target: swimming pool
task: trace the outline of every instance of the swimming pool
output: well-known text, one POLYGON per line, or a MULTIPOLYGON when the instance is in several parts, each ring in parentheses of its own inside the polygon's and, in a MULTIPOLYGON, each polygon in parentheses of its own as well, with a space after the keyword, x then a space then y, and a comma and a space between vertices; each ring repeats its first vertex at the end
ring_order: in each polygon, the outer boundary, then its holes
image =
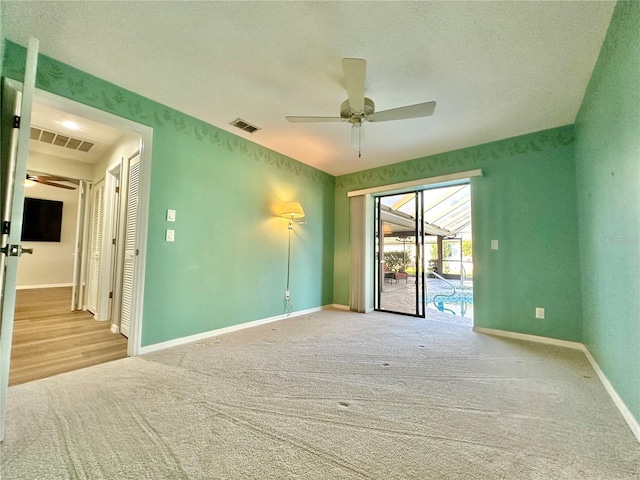
POLYGON ((473 319, 473 288, 469 286, 456 286, 456 293, 452 295, 452 288, 447 285, 427 285, 427 307, 445 313, 450 313, 458 316, 473 319))

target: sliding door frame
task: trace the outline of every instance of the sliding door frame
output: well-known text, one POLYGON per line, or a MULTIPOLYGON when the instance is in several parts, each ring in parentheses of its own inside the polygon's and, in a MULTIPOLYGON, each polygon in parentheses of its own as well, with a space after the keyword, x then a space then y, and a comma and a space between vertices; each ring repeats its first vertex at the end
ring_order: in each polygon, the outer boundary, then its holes
POLYGON ((374 230, 374 253, 373 258, 374 264, 373 268, 374 276, 374 310, 379 311, 393 313, 421 318, 425 318, 426 297, 424 277, 424 233, 423 210, 423 189, 416 189, 403 192, 403 194, 415 194, 414 227, 414 243, 416 256, 415 269, 415 312, 411 313, 386 309, 382 307, 383 286, 385 281, 385 273, 381 268, 384 249, 384 233, 381 209, 381 198, 398 195, 397 193, 375 195, 374 230))

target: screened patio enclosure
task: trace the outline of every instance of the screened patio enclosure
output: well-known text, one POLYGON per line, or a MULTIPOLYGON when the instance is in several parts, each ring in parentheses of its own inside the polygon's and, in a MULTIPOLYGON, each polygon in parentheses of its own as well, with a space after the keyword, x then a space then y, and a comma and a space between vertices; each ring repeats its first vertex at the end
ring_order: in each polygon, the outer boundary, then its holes
POLYGON ((465 184, 397 194, 376 196, 375 230, 376 234, 375 253, 376 257, 375 268, 375 309, 424 317, 427 300, 434 301, 433 295, 427 295, 429 286, 441 304, 444 297, 454 297, 457 287, 449 285, 465 286, 468 294, 472 284, 473 266, 471 255, 471 219, 470 184, 465 184))

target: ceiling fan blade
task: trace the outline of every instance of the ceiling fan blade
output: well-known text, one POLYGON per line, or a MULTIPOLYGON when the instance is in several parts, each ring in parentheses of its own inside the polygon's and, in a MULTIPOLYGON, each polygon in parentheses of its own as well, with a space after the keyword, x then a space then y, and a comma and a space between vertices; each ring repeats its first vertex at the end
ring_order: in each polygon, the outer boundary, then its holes
POLYGON ((285 118, 292 123, 300 123, 323 122, 333 122, 346 121, 346 119, 341 117, 325 117, 303 116, 286 116, 285 118))
POLYGON ((71 183, 77 185, 79 185, 79 180, 69 178, 65 177, 49 175, 37 175, 37 177, 43 180, 57 182, 57 181, 61 181, 71 183))
POLYGON ((345 84, 351 109, 356 113, 360 113, 364 111, 365 86, 366 72, 366 61, 362 59, 350 58, 343 58, 342 62, 345 84))
POLYGON ((36 177, 32 177, 31 180, 35 181, 37 183, 65 189, 75 190, 75 187, 65 185, 53 182, 48 181, 41 178, 36 177))
POLYGON ((388 110, 376 112, 368 118, 370 122, 376 122, 406 119, 431 116, 435 110, 436 104, 435 100, 430 102, 422 103, 388 110))

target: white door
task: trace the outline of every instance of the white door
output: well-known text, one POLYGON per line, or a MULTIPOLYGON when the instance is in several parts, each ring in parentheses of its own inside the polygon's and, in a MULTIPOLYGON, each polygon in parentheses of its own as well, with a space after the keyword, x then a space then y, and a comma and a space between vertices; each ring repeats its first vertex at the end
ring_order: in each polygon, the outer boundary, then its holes
POLYGON ((104 207, 104 191, 105 187, 104 182, 100 182, 94 189, 91 220, 91 229, 89 247, 90 248, 89 265, 87 279, 87 309, 95 315, 98 311, 98 299, 101 257, 102 242, 104 207))
MULTIPOLYGON (((15 115, 19 112, 19 123, 11 131, 11 140, 6 157, 2 159, 2 166, 4 195, 2 209, 2 245, 3 251, 0 257, 3 262, 0 275, 1 292, 0 329, 0 441, 4 438, 5 428, 5 412, 8 388, 14 317, 16 284, 18 261, 22 249, 20 245, 24 204, 24 184, 29 143, 32 103, 34 93, 38 51, 38 39, 31 38, 28 45, 24 81, 22 88, 21 103, 18 109, 18 86, 13 82, 6 81, 3 85, 2 108, 11 108, 11 113, 15 115)), ((2 125, 3 129, 12 127, 9 125, 2 125)), ((3 113, 2 118, 7 118, 3 113)))
POLYGON ((129 161, 129 167, 127 197, 127 205, 126 212, 124 258, 122 294, 122 303, 120 321, 120 331, 125 336, 129 338, 132 316, 134 279, 135 263, 137 254, 136 241, 136 233, 138 209, 139 184, 140 180, 140 156, 139 154, 129 161))
POLYGON ((79 184, 78 201, 78 208, 76 224, 76 234, 74 248, 74 257, 73 278, 72 295, 71 310, 82 310, 84 303, 84 273, 86 268, 85 263, 85 253, 87 248, 86 241, 86 237, 87 225, 86 221, 89 202, 90 183, 81 179, 79 184))

